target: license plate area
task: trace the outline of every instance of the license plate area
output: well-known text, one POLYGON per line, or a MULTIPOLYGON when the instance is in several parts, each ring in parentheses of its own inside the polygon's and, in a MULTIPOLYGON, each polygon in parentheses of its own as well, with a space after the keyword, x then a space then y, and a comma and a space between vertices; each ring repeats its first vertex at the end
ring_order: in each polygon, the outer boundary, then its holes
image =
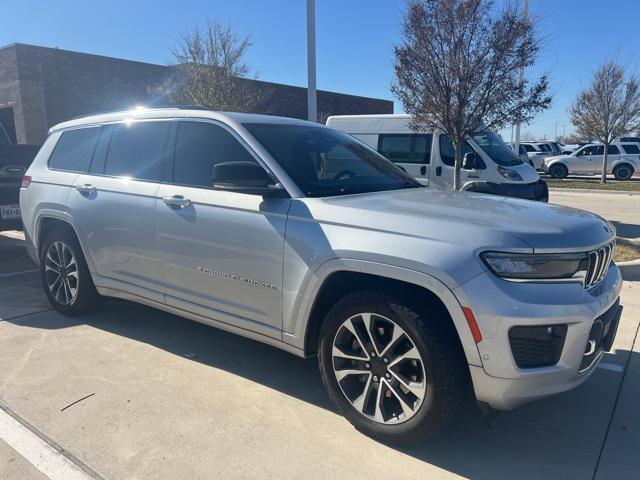
POLYGON ((19 219, 21 215, 20 209, 19 205, 0 205, 0 219, 4 220, 8 220, 19 219))

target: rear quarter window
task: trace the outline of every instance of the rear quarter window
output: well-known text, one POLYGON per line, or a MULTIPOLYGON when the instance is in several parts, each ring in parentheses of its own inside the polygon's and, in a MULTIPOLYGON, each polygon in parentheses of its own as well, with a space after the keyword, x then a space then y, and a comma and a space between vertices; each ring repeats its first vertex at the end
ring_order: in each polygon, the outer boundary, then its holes
POLYGON ((48 165, 50 169, 82 173, 87 171, 100 131, 100 127, 88 127, 63 132, 52 153, 49 159, 48 165))
POLYGON ((640 154, 640 147, 637 145, 622 145, 623 150, 628 154, 640 154))

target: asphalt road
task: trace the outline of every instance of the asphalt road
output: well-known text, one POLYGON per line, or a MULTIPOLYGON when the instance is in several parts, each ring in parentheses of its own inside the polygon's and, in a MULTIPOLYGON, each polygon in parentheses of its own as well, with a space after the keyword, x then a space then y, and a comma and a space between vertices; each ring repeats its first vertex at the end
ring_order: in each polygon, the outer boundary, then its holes
MULTIPOLYGON (((486 422, 470 397, 462 413, 445 431, 417 446, 405 449, 382 445, 356 432, 331 406, 321 384, 315 359, 302 360, 276 349, 146 307, 120 301, 108 301, 99 312, 74 319, 52 312, 41 290, 37 273, 23 254, 19 239, 0 238, 0 479, 83 478, 133 479, 288 478, 508 479, 636 479, 640 471, 640 351, 640 282, 625 282, 622 299, 625 309, 614 347, 591 379, 574 391, 530 404, 486 422)), ((599 199, 570 198, 552 193, 552 201, 604 207, 599 199)), ((618 218, 623 224, 629 221, 623 212, 618 218)))

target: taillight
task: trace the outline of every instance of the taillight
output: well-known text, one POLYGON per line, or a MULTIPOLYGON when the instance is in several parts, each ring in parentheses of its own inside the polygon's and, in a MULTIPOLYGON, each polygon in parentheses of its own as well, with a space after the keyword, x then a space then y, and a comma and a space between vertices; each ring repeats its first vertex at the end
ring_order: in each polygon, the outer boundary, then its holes
POLYGON ((23 188, 27 188, 30 184, 32 180, 32 177, 30 176, 24 175, 22 179, 21 186, 23 188))

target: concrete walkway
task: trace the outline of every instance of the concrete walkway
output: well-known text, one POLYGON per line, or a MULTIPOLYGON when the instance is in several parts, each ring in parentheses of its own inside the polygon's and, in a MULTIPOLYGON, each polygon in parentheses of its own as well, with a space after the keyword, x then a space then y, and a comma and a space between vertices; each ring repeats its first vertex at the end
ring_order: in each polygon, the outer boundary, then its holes
MULTIPOLYGON (((460 416, 441 434, 415 447, 394 448, 377 443, 355 431, 331 406, 321 385, 315 359, 301 360, 276 349, 152 309, 120 301, 109 301, 99 313, 76 318, 63 317, 50 309, 40 289, 37 272, 0 278, 0 401, 63 450, 105 478, 154 479, 312 478, 427 479, 473 478, 482 480, 560 478, 567 479, 633 479, 640 470, 640 391, 640 354, 637 335, 640 322, 640 283, 625 282, 622 300, 625 308, 616 343, 592 378, 578 389, 504 413, 488 425, 470 397, 460 416)), ((41 474, 11 446, 13 438, 0 438, 0 479, 42 478, 41 474)))

